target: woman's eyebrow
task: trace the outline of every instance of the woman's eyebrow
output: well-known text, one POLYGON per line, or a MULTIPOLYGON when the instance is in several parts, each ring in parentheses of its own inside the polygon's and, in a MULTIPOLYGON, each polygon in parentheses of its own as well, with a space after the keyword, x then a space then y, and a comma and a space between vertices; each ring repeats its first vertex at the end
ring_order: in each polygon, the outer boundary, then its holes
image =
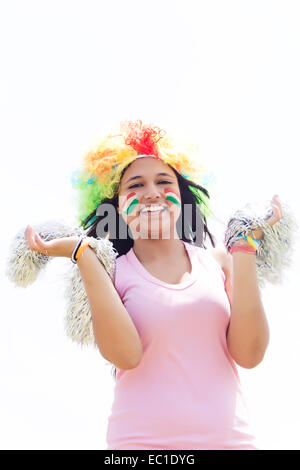
MULTIPOLYGON (((156 176, 166 176, 170 178, 171 178, 175 179, 174 178, 173 176, 167 173, 163 172, 159 173, 158 172, 156 176)), ((139 178, 143 178, 143 176, 139 176, 141 175, 137 176, 134 176, 128 179, 125 183, 126 185, 129 181, 134 180, 139 178)))

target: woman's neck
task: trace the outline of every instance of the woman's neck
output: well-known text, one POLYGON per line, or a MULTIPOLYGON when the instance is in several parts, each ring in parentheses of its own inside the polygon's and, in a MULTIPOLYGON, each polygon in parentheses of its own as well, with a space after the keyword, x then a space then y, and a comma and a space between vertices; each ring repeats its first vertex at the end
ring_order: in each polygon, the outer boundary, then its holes
POLYGON ((180 257, 184 253, 185 249, 183 241, 178 238, 173 239, 140 239, 134 240, 133 250, 139 261, 143 263, 152 262, 170 259, 180 257))

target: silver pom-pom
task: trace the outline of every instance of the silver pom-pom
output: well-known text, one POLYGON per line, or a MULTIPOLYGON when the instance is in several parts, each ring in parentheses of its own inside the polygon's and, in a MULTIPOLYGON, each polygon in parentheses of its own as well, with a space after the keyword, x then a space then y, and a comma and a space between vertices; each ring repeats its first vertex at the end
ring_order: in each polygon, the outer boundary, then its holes
MULTIPOLYGON (((9 245, 6 268, 6 274, 9 279, 19 287, 26 287, 34 282, 37 278, 40 272, 53 257, 49 257, 41 253, 32 250, 26 245, 25 234, 26 227, 20 230, 9 245)), ((44 241, 49 241, 53 239, 76 235, 80 236, 85 232, 80 228, 72 228, 64 222, 60 220, 51 220, 46 222, 32 226, 44 241)))
MULTIPOLYGON (((82 345, 91 344, 96 345, 93 331, 92 318, 88 299, 80 272, 77 264, 70 263, 68 270, 64 277, 67 283, 67 287, 65 293, 68 302, 67 311, 65 318, 65 329, 67 336, 76 342, 82 345)), ((113 282, 115 275, 117 251, 113 248, 113 244, 109 240, 105 239, 90 237, 89 245, 95 252, 98 258, 103 265, 113 282)), ((106 295, 103 291, 102 295, 106 295)))
MULTIPOLYGON (((67 300, 67 312, 65 318, 65 328, 67 336, 77 343, 84 344, 95 344, 93 331, 92 318, 89 304, 83 281, 78 266, 70 261, 67 271, 62 277, 66 283, 65 293, 67 300)), ((44 269, 48 262, 54 258, 32 250, 27 246, 25 238, 26 227, 20 230, 12 241, 8 251, 6 274, 10 280, 18 286, 25 288, 34 282, 37 278, 41 270, 44 269)), ((70 236, 83 236, 86 232, 80 227, 72 227, 60 220, 51 220, 40 224, 32 225, 33 229, 37 232, 44 241, 70 236)), ((113 248, 113 244, 107 239, 89 237, 89 245, 95 252, 99 260, 106 270, 113 282, 115 276, 117 251, 113 248)))
POLYGON ((283 217, 272 226, 267 223, 267 219, 271 216, 272 212, 271 208, 259 203, 246 204, 243 208, 237 211, 230 217, 224 238, 224 243, 228 250, 229 246, 237 240, 237 235, 241 234, 247 236, 253 231, 259 229, 263 230, 263 237, 260 241, 260 245, 257 250, 256 255, 256 267, 258 283, 259 287, 265 287, 265 280, 273 284, 278 284, 282 282, 284 271, 291 266, 296 232, 299 227, 291 210, 287 204, 281 202, 283 217))

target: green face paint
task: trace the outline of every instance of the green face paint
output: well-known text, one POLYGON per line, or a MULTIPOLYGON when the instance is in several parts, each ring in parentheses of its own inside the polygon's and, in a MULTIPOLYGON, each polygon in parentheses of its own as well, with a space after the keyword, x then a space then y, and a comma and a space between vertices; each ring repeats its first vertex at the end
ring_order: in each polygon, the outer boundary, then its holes
POLYGON ((164 190, 167 195, 166 198, 166 200, 168 200, 179 206, 181 205, 181 204, 180 200, 178 196, 174 190, 169 188, 165 188, 164 190))
POLYGON ((131 192, 126 198, 125 204, 123 208, 123 212, 124 212, 128 215, 132 212, 139 202, 140 201, 136 198, 136 194, 135 192, 131 192))

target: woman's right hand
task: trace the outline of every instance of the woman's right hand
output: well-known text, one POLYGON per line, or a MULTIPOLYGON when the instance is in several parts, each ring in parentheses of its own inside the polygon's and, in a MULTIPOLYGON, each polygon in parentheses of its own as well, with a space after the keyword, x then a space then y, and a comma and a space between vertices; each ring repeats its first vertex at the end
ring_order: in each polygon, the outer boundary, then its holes
POLYGON ((34 229, 29 225, 28 225, 25 231, 25 239, 27 247, 34 251, 38 252, 50 257, 66 257, 70 258, 79 240, 79 236, 74 236, 58 238, 48 241, 44 241, 34 229))

